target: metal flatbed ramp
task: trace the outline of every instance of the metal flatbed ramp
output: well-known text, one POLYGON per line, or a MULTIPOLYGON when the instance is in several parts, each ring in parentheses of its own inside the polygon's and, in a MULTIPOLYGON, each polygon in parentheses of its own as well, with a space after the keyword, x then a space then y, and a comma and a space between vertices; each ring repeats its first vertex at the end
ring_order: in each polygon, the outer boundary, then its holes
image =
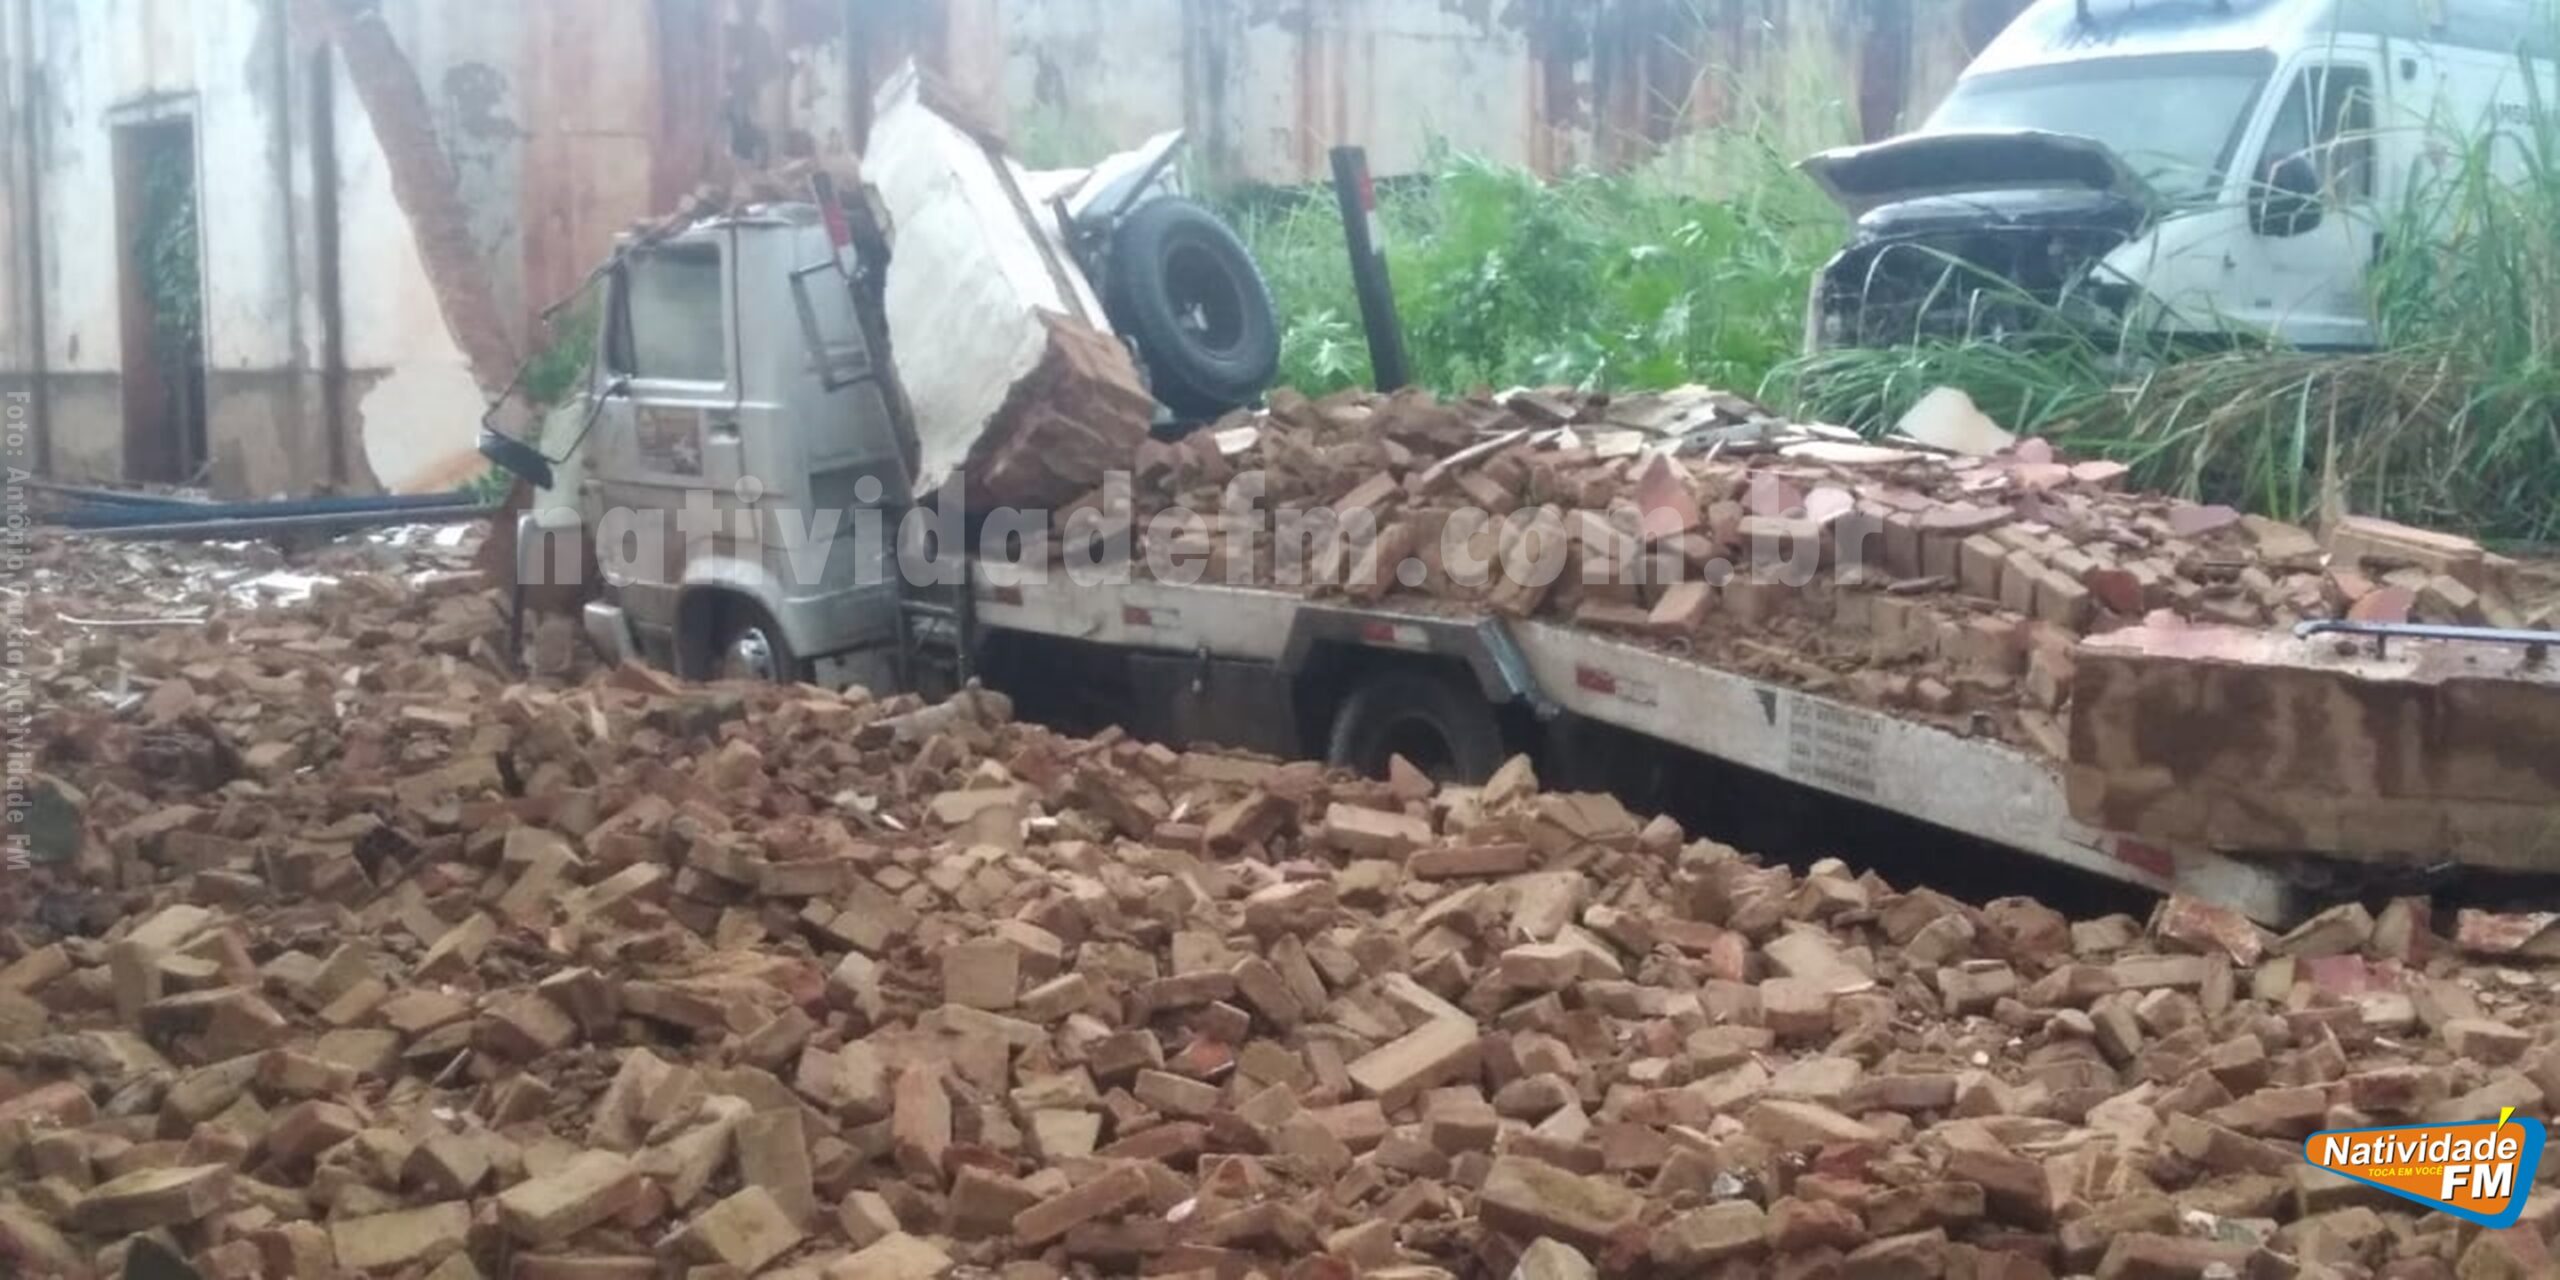
MULTIPOLYGON (((2195 849, 2172 850, 2091 829, 2070 816, 2060 766, 2004 743, 1957 733, 1558 624, 1532 621, 1505 624, 1536 694, 1566 712, 2122 883, 2219 902, 2271 924, 2297 916, 2301 895, 2282 868, 2195 849)), ((979 576, 981 626, 1160 652, 1278 663, 1290 658, 1292 634, 1319 615, 1331 623, 1353 613, 1373 622, 1360 642, 1379 649, 1476 660, 1459 649, 1479 627, 1478 618, 1352 605, 1266 589, 1153 583, 1084 587, 1053 571, 1042 576, 989 564, 979 576)))

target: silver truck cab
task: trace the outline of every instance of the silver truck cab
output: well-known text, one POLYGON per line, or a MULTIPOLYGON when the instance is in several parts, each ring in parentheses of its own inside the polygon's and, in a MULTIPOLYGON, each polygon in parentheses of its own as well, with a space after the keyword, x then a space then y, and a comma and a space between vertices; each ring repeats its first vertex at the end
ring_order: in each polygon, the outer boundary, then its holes
MULTIPOLYGON (((2384 247, 2385 206, 2428 182, 2445 159, 2444 139, 2522 127, 2536 90, 2553 102, 2549 40, 2531 0, 2039 0, 1982 52, 1929 120, 1901 138, 1815 155, 1804 167, 1858 221, 1850 243, 1816 279, 1806 318, 1807 349, 2001 337, 2049 324, 2056 313, 2100 333, 2124 326, 2199 338, 2261 332, 2310 351, 2373 345, 2366 274, 2384 247)), ((2521 166, 2525 148, 2499 146, 2499 161, 2521 166)))
POLYGON ((907 506, 914 444, 876 308, 859 305, 866 269, 814 205, 784 203, 704 222, 661 240, 626 237, 607 273, 604 316, 590 390, 594 417, 575 490, 605 578, 603 596, 586 607, 587 631, 607 653, 644 659, 691 676, 743 675, 894 687, 902 620, 894 537, 907 506))

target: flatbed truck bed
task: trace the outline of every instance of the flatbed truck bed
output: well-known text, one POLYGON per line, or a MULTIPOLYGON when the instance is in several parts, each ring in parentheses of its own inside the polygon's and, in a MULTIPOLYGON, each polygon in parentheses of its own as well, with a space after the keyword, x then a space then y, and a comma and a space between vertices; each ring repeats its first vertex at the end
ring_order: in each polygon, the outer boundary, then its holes
POLYGON ((1993 738, 1971 737, 1870 707, 1744 676, 1689 658, 1553 622, 1453 615, 1317 598, 1269 589, 1140 581, 1098 587, 982 560, 970 585, 974 650, 1062 640, 1160 672, 1134 682, 1130 710, 1162 736, 1337 757, 1323 749, 1362 686, 1379 678, 1436 679, 1474 692, 1502 723, 1544 726, 1579 721, 1607 726, 2124 884, 2220 902, 2270 925, 2290 922, 2308 905, 2308 894, 2286 867, 2195 848, 2174 850, 2091 828, 2071 816, 2061 764, 1993 738), (1170 685, 1186 705, 1171 713, 1151 706, 1170 685), (1293 707, 1295 724, 1275 725, 1271 707, 1293 707))

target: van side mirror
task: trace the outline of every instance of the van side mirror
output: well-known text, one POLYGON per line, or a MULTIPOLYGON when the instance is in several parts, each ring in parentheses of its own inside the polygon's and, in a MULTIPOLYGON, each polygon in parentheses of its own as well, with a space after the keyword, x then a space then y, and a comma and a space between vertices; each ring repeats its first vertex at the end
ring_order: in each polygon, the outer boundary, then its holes
POLYGON ((2324 214, 2320 192, 2320 175, 2311 155, 2298 153, 2278 161, 2252 199, 2251 219, 2253 229, 2262 236, 2287 237, 2303 234, 2321 225, 2324 214))

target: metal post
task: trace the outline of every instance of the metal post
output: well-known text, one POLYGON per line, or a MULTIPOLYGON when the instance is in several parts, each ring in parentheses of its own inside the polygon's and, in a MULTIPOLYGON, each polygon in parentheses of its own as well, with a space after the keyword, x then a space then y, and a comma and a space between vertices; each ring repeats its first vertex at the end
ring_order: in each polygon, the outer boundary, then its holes
POLYGON ((52 475, 55 464, 49 360, 51 302, 46 289, 48 258, 45 189, 48 177, 44 122, 51 109, 50 86, 42 56, 45 47, 33 0, 18 0, 9 58, 0 61, 0 74, 15 78, 10 90, 21 132, 14 149, 23 174, 10 174, 23 191, 20 213, 26 332, 29 353, 28 386, 33 428, 32 471, 40 475, 52 475))
POLYGON ((332 484, 345 484, 351 477, 348 433, 349 421, 340 158, 336 135, 335 51, 323 42, 312 50, 309 70, 310 154, 323 413, 328 473, 332 484))
POLYGON ((1375 193, 1364 147, 1346 146, 1332 149, 1331 161, 1362 318, 1370 350, 1374 383, 1380 391, 1394 391, 1407 385, 1410 380, 1403 335, 1382 245, 1377 235, 1375 193))

